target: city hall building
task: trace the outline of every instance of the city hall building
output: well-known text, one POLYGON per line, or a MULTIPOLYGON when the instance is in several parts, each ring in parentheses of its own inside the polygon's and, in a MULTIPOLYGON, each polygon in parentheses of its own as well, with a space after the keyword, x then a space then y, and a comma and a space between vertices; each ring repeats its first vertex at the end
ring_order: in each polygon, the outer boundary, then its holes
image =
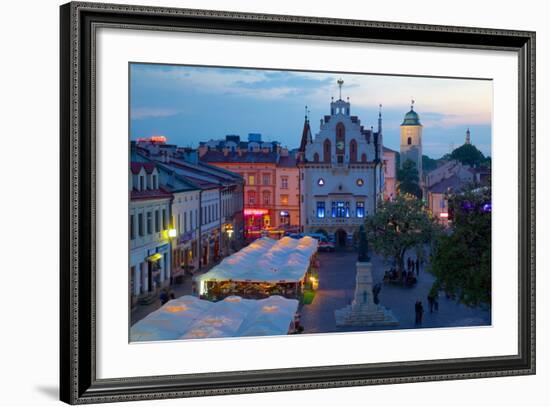
POLYGON ((306 115, 298 157, 298 164, 300 175, 300 216, 303 232, 308 233, 324 232, 334 236, 337 244, 344 245, 352 240, 367 215, 374 212, 378 201, 383 198, 384 186, 383 155, 382 118, 379 112, 377 132, 372 128, 365 128, 357 116, 351 115, 351 107, 349 100, 345 101, 341 99, 341 89, 343 81, 339 79, 340 93, 339 99, 330 103, 330 114, 321 119, 319 131, 313 138, 309 120, 306 115))

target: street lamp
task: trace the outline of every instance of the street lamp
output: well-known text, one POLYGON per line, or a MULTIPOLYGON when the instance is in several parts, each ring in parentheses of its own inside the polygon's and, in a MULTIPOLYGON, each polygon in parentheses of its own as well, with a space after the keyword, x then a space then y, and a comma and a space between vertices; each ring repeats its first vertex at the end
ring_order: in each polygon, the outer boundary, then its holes
POLYGON ((171 238, 175 238, 177 236, 177 232, 175 228, 172 228, 168 230, 168 236, 171 238))

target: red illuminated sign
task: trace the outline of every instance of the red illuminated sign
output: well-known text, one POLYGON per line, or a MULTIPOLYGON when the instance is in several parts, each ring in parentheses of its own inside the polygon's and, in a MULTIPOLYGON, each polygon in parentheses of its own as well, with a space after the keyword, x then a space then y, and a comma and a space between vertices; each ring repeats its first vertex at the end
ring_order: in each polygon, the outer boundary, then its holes
POLYGON ((270 212, 266 209, 244 208, 244 215, 247 216, 254 216, 265 215, 269 213, 270 212))
POLYGON ((152 136, 149 138, 138 138, 137 141, 139 143, 145 143, 150 142, 148 143, 164 144, 167 142, 167 138, 165 136, 155 135, 157 136, 152 136))

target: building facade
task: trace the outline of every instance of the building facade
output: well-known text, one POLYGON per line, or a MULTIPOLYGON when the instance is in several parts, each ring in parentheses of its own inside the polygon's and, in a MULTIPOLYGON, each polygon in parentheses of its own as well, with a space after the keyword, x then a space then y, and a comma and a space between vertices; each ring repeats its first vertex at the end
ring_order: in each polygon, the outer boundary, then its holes
POLYGON ((321 119, 319 132, 313 137, 311 132, 309 118, 305 120, 299 155, 300 185, 300 217, 303 231, 307 233, 323 232, 334 236, 337 243, 341 245, 347 244, 357 232, 367 215, 375 212, 378 201, 382 199, 384 188, 384 178, 382 158, 383 147, 381 111, 378 118, 378 131, 364 128, 357 116, 351 115, 351 104, 341 99, 341 87, 344 81, 339 81, 340 89, 340 99, 330 103, 330 114, 321 119))
POLYGON ((161 187, 158 170, 153 163, 131 162, 129 189, 130 197, 129 220, 129 244, 130 248, 129 259, 129 294, 131 306, 135 306, 139 301, 146 302, 154 300, 159 289, 170 284, 171 266, 171 251, 169 235, 170 226, 172 194, 161 187))
POLYGON ((153 163, 159 167, 170 185, 178 195, 174 200, 172 206, 175 235, 171 241, 176 253, 176 273, 194 272, 229 254, 230 247, 236 248, 240 247, 244 232, 243 215, 243 195, 244 181, 239 175, 204 163, 200 161, 196 150, 145 140, 133 146, 141 160, 153 163))
POLYGON ((266 233, 273 237, 280 237, 285 231, 299 228, 299 204, 298 171, 295 157, 289 153, 288 149, 282 147, 276 142, 262 142, 260 134, 249 134, 248 141, 241 141, 238 135, 229 135, 223 140, 212 140, 202 143, 199 152, 201 162, 238 174, 244 179, 244 221, 247 238, 254 239, 266 233))

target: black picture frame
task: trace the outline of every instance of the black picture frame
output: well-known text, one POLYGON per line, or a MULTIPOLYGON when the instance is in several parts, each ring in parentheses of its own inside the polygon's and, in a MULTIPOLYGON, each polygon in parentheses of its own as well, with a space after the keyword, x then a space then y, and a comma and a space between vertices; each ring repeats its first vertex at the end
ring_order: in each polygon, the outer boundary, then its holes
POLYGON ((320 388, 531 374, 535 373, 535 32, 305 17, 73 2, 60 6, 60 144, 61 152, 60 179, 61 183, 60 230, 60 399, 71 404, 92 403, 320 388), (435 46, 490 50, 504 50, 516 52, 519 60, 519 139, 518 193, 519 205, 519 287, 519 348, 517 354, 507 356, 313 367, 168 376, 102 379, 96 379, 95 306, 96 297, 95 286, 95 82, 93 38, 97 27, 108 25, 137 30, 175 30, 256 36, 367 42, 423 46, 435 46))

